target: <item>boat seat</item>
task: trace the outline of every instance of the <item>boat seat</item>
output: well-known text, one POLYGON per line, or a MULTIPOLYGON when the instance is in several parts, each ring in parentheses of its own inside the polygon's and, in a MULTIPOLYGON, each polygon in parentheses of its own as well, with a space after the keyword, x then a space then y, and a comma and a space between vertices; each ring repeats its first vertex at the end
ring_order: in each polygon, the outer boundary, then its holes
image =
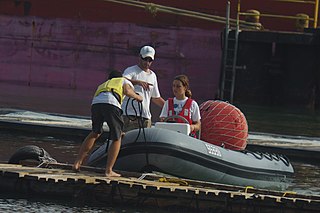
POLYGON ((166 129, 174 131, 188 135, 189 135, 191 131, 190 130, 190 125, 186 123, 176 123, 160 122, 156 122, 155 124, 155 128, 159 128, 166 129))

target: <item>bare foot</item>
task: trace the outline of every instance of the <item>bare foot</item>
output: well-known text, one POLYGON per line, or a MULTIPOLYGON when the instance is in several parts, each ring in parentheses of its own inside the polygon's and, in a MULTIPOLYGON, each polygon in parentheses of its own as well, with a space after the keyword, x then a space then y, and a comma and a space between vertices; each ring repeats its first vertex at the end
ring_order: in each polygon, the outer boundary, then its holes
POLYGON ((79 162, 75 162, 72 168, 73 171, 78 172, 80 171, 80 163, 79 162))
POLYGON ((122 175, 120 174, 119 174, 113 171, 109 172, 111 173, 106 173, 108 172, 105 173, 106 177, 119 177, 122 175))

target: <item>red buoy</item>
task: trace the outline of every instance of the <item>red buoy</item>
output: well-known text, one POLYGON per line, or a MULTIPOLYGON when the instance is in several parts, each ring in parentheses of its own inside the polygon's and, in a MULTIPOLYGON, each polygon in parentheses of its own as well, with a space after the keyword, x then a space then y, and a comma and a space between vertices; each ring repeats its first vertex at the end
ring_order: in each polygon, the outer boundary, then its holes
POLYGON ((243 113, 239 109, 232 105, 226 102, 214 100, 209 100, 200 104, 201 122, 201 140, 205 141, 209 143, 224 147, 228 149, 235 150, 244 150, 247 144, 248 131, 248 127, 246 119, 243 113))

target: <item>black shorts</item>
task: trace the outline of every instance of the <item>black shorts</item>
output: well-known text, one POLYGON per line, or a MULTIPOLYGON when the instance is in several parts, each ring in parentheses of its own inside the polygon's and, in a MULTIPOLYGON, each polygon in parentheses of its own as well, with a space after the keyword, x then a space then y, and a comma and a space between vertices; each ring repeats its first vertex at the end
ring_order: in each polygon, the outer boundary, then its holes
POLYGON ((109 132, 110 136, 109 139, 114 140, 118 140, 121 136, 123 129, 124 124, 122 116, 122 110, 119 108, 113 105, 109 104, 100 103, 98 104, 93 104, 91 107, 92 130, 95 133, 100 134, 102 133, 103 123, 106 122, 109 128, 109 132))

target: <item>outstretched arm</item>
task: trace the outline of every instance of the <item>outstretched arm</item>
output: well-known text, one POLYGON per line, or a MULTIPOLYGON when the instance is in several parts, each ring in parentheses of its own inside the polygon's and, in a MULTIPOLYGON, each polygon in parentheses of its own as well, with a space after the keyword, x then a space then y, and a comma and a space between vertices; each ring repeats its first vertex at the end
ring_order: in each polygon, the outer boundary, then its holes
POLYGON ((153 103, 154 103, 162 108, 165 102, 163 98, 161 97, 157 98, 153 98, 151 99, 153 103))
POLYGON ((141 97, 140 95, 135 93, 135 92, 129 84, 124 84, 123 87, 123 93, 127 96, 131 98, 133 98, 138 101, 141 102, 143 101, 142 95, 141 97))
POLYGON ((130 81, 133 85, 138 85, 142 86, 144 90, 150 90, 150 86, 153 86, 153 84, 143 81, 139 80, 135 80, 131 79, 125 77, 126 79, 130 81))

